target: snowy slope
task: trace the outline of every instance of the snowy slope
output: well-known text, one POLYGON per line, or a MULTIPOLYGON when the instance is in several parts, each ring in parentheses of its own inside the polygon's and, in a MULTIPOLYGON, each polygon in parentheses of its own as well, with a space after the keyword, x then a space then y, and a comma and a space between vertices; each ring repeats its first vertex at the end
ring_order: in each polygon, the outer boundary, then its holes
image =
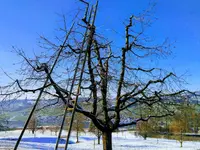
MULTIPOLYGON (((174 140, 162 139, 148 138, 147 140, 143 140, 143 138, 137 137, 132 133, 130 132, 124 132, 122 133, 114 133, 113 136, 113 150, 196 150, 200 149, 200 142, 183 142, 183 148, 180 148, 180 144, 179 142, 174 140)), ((75 133, 72 133, 72 137, 70 140, 75 144, 70 144, 69 147, 70 150, 102 150, 102 144, 98 145, 97 144, 97 140, 95 136, 90 133, 84 134, 86 133, 82 133, 80 137, 80 143, 75 143, 75 133)), ((53 143, 49 143, 29 142, 21 142, 20 147, 19 149, 26 150, 53 150, 55 144, 53 143)), ((7 132, 0 132, 0 149, 12 149, 14 145, 15 141, 3 140, 1 139, 4 138, 17 138, 19 135, 20 131, 11 131, 7 132)), ((42 132, 37 131, 35 135, 33 135, 28 131, 26 131, 24 137, 28 138, 29 137, 56 137, 54 133, 49 132, 51 131, 46 131, 45 134, 40 133, 42 132)))

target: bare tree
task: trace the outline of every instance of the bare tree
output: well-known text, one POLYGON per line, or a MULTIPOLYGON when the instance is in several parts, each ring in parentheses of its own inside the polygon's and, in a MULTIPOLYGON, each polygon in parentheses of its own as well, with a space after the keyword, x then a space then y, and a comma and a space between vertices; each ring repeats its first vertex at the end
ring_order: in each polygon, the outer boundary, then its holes
POLYGON ((4 113, 5 112, 0 111, 0 131, 4 131, 5 129, 5 132, 8 128, 9 129, 8 123, 9 124, 8 118, 5 113, 4 115, 4 113))
POLYGON ((29 121, 28 127, 32 132, 32 134, 34 134, 37 128, 37 120, 35 115, 34 114, 31 118, 30 123, 29 121))
MULTIPOLYGON (((76 143, 77 143, 81 142, 79 140, 79 135, 81 132, 85 132, 84 128, 85 124, 85 118, 86 120, 85 116, 79 113, 76 113, 75 116, 72 128, 72 130, 76 132, 76 143)), ((69 123, 70 119, 67 118, 66 124, 67 122, 67 128, 69 128, 70 121, 69 123)))
POLYGON ((97 138, 98 142, 98 144, 100 144, 100 140, 102 135, 101 131, 97 128, 95 126, 91 121, 89 128, 89 130, 88 131, 93 133, 97 138))
POLYGON ((149 39, 145 34, 145 29, 151 25, 149 9, 138 16, 132 15, 125 25, 124 45, 120 48, 117 48, 96 29, 95 22, 98 10, 98 0, 95 6, 89 5, 86 1, 81 0, 86 6, 85 14, 81 23, 78 16, 74 19, 79 21, 69 30, 66 25, 61 31, 63 36, 56 37, 57 43, 51 41, 42 36, 41 46, 45 49, 45 53, 38 54, 33 58, 28 58, 22 50, 16 49, 17 53, 24 59, 21 71, 22 79, 14 81, 11 85, 1 88, 7 91, 1 94, 5 99, 17 94, 30 93, 35 94, 40 93, 37 99, 44 98, 57 98, 63 101, 63 105, 68 105, 75 108, 76 112, 81 113, 91 119, 94 125, 102 132, 103 142, 103 150, 112 150, 112 132, 119 128, 135 124, 139 121, 147 121, 151 118, 159 118, 172 115, 174 114, 175 103, 174 100, 185 97, 187 90, 181 89, 179 85, 179 78, 173 73, 160 68, 152 67, 149 68, 150 59, 155 59, 159 56, 164 56, 170 53, 171 46, 166 39, 162 44, 156 44, 149 39), (153 110, 148 114, 136 115, 134 109, 141 106, 153 110), (71 103, 71 100, 78 97, 84 97, 86 101, 75 101, 75 103, 71 103), (73 75, 77 67, 77 73, 74 79, 73 75))

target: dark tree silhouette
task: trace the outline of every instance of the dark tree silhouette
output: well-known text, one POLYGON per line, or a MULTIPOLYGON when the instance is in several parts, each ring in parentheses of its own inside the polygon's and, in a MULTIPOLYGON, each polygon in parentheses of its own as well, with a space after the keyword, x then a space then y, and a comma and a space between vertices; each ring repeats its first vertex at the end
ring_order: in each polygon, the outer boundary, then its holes
POLYGON ((68 105, 75 108, 76 112, 81 113, 91 119, 94 125, 102 132, 103 142, 103 150, 112 150, 112 133, 119 128, 135 124, 139 121, 147 121, 151 118, 158 118, 173 115, 175 106, 174 104, 177 99, 182 99, 188 91, 179 87, 179 79, 174 73, 155 67, 148 68, 151 59, 155 59, 160 56, 164 56, 170 53, 171 47, 167 40, 160 44, 156 44, 150 40, 145 34, 145 29, 151 25, 149 10, 137 16, 134 15, 130 17, 125 26, 124 44, 121 48, 117 48, 107 39, 96 30, 95 22, 96 16, 98 19, 98 0, 95 6, 89 5, 86 1, 80 0, 87 5, 84 17, 81 23, 78 16, 76 16, 73 27, 70 30, 66 25, 61 31, 63 36, 57 37, 57 43, 51 41, 42 36, 42 42, 41 46, 45 49, 45 53, 38 54, 33 58, 28 58, 22 50, 15 49, 20 56, 24 59, 21 70, 22 79, 14 81, 12 85, 1 88, 7 91, 0 94, 5 96, 5 99, 19 94, 30 93, 35 94, 39 93, 38 100, 42 98, 56 98, 63 101, 63 105, 68 105), (141 115, 135 115, 135 108, 140 106, 153 110, 149 114, 141 115), (86 98, 80 102, 77 96, 86 98), (76 70, 78 72, 74 78, 72 77, 76 70), (71 103, 71 99, 76 99, 75 103, 71 103))

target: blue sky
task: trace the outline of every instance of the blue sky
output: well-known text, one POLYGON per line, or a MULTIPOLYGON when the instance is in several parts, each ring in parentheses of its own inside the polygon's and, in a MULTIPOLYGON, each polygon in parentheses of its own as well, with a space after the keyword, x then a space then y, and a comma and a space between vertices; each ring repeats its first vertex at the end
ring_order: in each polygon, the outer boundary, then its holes
MULTIPOLYGON (((16 66, 11 65, 19 61, 18 57, 14 54, 10 52, 12 50, 12 46, 16 46, 24 49, 28 56, 35 52, 39 52, 40 50, 37 46, 39 35, 45 35, 46 37, 53 38, 56 34, 55 29, 59 27, 62 19, 57 14, 67 14, 67 19, 71 19, 70 15, 73 14, 79 5, 78 0, 26 0, 5 0, 0 2, 0 67, 15 77, 16 66)), ((200 69, 198 68, 200 63, 200 36, 199 32, 200 22, 200 0, 166 0, 164 1, 157 1, 157 5, 155 9, 155 17, 159 19, 153 23, 152 27, 148 30, 149 36, 155 37, 155 42, 168 38, 172 41, 176 41, 173 53, 168 59, 160 60, 159 61, 158 65, 165 68, 175 70, 176 73, 181 75, 187 72, 185 76, 189 83, 188 88, 192 90, 200 90, 200 69)), ((100 0, 99 7, 99 13, 97 16, 97 27, 98 31, 104 30, 104 32, 111 30, 115 30, 124 35, 124 28, 123 23, 130 15, 139 13, 147 7, 149 0, 128 0, 124 1, 120 0, 100 0)), ((0 73, 0 84, 5 83, 8 79, 4 77, 2 73, 0 73)), ((112 39, 117 39, 115 34, 112 36, 108 36, 112 39)))

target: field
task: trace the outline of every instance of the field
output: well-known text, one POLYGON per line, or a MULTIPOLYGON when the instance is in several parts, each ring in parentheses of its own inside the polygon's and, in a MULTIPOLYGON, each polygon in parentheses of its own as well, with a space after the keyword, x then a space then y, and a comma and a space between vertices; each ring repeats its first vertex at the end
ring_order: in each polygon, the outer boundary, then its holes
MULTIPOLYGON (((183 142, 183 146, 181 149, 179 141, 166 139, 148 138, 145 140, 140 137, 135 137, 134 132, 130 132, 126 131, 127 132, 113 133, 113 150, 168 150, 196 150, 200 149, 200 142, 196 141, 187 141, 183 142)), ((37 131, 34 135, 30 132, 26 130, 23 141, 22 141, 19 148, 21 150, 53 150, 55 145, 56 137, 55 132, 45 131, 43 135, 41 131, 37 131)), ((97 138, 91 133, 81 133, 80 138, 80 143, 75 143, 76 140, 75 133, 72 133, 72 136, 70 140, 69 149, 72 150, 102 150, 102 142, 99 146, 97 143, 97 138)), ((13 147, 20 132, 18 129, 14 131, 0 132, 0 149, 4 150, 9 149, 13 149, 13 147)), ((61 142, 62 143, 64 142, 64 138, 61 142)))

